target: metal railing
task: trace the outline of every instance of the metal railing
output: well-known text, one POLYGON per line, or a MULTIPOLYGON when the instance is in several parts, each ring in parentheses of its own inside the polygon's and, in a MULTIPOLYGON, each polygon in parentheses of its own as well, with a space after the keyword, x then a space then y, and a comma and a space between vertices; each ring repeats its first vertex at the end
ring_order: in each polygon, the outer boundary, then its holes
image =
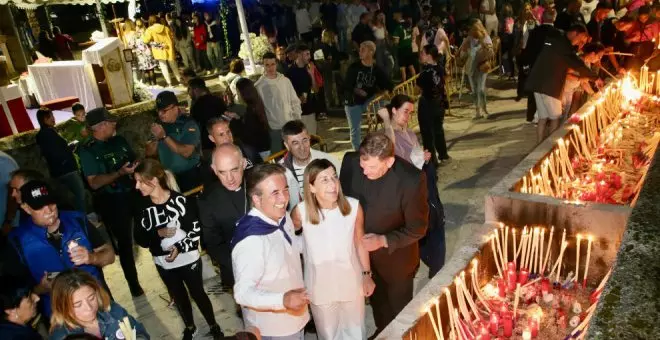
MULTIPOLYGON (((379 119, 377 114, 378 110, 386 106, 387 103, 392 96, 399 94, 404 94, 416 101, 420 94, 416 88, 416 82, 419 75, 415 75, 415 76, 398 85, 389 93, 380 95, 371 100, 367 106, 367 110, 366 115, 367 115, 368 131, 371 132, 377 130, 380 124, 379 119)), ((414 126, 418 124, 417 119, 417 115, 411 115, 411 119, 409 123, 410 126, 414 126)))
MULTIPOLYGON (((264 163, 277 163, 280 159, 286 155, 288 149, 283 149, 276 153, 272 154, 265 159, 264 158, 264 163)), ((320 136, 316 135, 311 135, 311 146, 318 146, 319 150, 327 152, 327 146, 320 136)), ((183 195, 186 196, 196 195, 202 192, 204 188, 204 184, 199 186, 184 193, 183 195)))

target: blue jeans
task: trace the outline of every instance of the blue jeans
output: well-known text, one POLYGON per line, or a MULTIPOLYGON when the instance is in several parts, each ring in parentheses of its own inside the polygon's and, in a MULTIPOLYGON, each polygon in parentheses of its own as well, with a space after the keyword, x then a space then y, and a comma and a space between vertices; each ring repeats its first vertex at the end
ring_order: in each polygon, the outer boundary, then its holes
POLYGON ((482 109, 486 109, 486 103, 487 105, 486 96, 486 84, 487 74, 477 70, 476 69, 473 73, 468 75, 468 79, 473 92, 475 96, 475 104, 478 112, 482 109))
POLYGON ((288 336, 262 336, 261 340, 304 340, 304 329, 296 333, 288 336))
POLYGON ((86 202, 85 189, 82 177, 78 171, 74 171, 61 176, 57 178, 60 183, 70 190, 74 197, 74 206, 76 210, 81 212, 86 213, 86 202))
POLYGON ((350 131, 350 139, 353 149, 357 151, 361 142, 361 121, 362 115, 367 109, 367 105, 368 101, 364 104, 350 106, 346 105, 344 108, 346 113, 349 127, 350 131))

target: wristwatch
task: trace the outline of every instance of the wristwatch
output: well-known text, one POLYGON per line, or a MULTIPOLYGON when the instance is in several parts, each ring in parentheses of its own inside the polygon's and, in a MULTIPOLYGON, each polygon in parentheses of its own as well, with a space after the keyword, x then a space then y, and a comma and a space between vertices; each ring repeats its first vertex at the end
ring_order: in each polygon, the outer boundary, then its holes
POLYGON ((367 276, 372 277, 373 273, 372 275, 372 271, 363 271, 362 274, 363 276, 367 276))

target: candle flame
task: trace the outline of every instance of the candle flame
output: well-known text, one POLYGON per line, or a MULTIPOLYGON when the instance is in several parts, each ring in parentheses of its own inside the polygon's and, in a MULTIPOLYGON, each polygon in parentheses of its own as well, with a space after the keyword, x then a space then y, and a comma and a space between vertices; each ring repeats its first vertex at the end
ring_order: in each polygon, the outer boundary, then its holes
POLYGON ((593 235, 589 235, 588 238, 589 242, 592 242, 593 240, 593 235))
POLYGON ((576 236, 579 241, 582 237, 580 234, 577 234, 576 236))

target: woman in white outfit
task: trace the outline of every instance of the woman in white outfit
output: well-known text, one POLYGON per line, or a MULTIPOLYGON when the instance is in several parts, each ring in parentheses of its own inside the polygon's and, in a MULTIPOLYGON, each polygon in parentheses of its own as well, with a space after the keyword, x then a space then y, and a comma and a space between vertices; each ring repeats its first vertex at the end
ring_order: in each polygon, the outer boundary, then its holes
POLYGON ((310 297, 310 304, 318 336, 324 340, 365 339, 364 312, 364 297, 372 295, 375 285, 371 277, 369 254, 363 246, 361 240, 364 234, 363 223, 363 212, 357 199, 344 196, 333 164, 326 159, 315 159, 307 166, 304 173, 304 186, 305 200, 295 207, 291 214, 296 231, 301 231, 305 246, 303 252, 305 285, 310 297))

